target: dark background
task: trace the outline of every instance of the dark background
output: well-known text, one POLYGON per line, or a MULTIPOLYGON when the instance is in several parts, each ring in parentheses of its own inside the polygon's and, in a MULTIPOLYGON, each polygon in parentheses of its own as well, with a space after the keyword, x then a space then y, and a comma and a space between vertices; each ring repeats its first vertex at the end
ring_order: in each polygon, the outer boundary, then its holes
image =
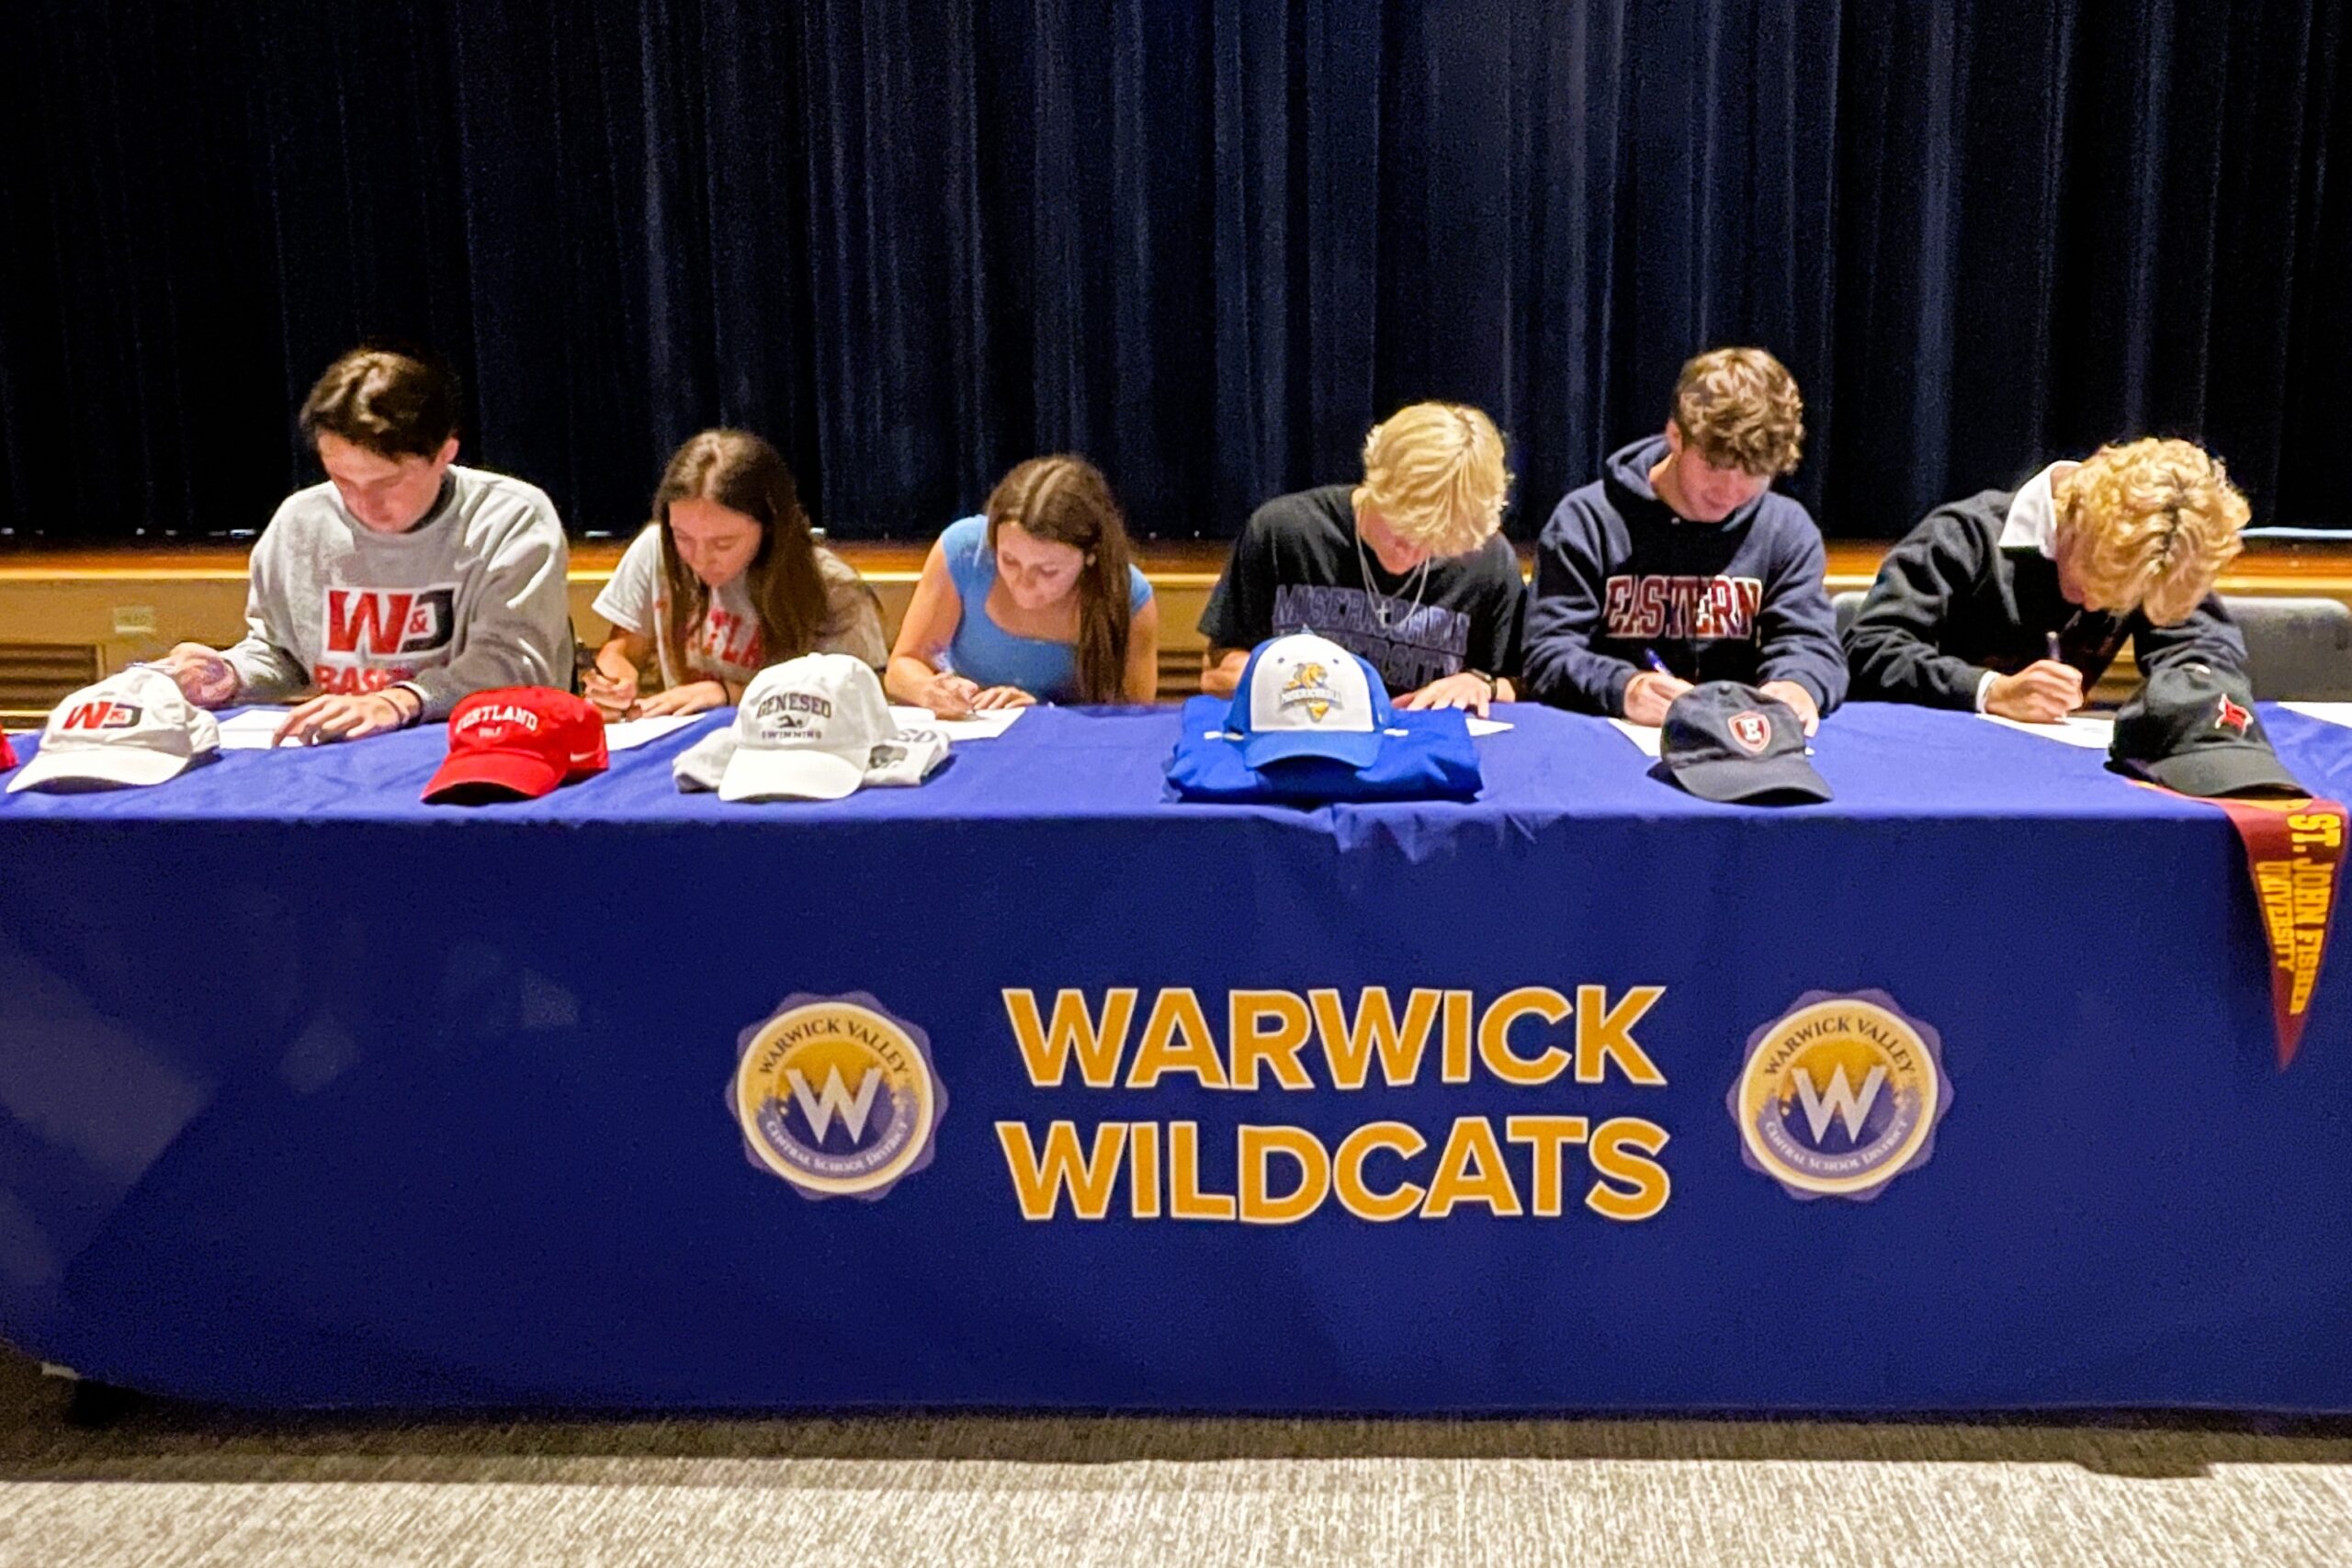
POLYGON ((748 424, 786 449, 820 521, 842 536, 928 537, 1023 456, 1073 447, 1105 467, 1142 533, 1229 536, 1256 501, 1291 486, 1352 477, 1363 428, 1396 403, 1433 396, 1483 404, 1511 437, 1521 537, 1615 445, 1660 425, 1677 365, 1709 344, 1759 342, 1789 362, 1808 397, 1807 462, 1791 484, 1834 536, 1894 535, 1933 502, 2120 434, 2185 434, 2222 453, 2265 523, 2352 524, 2335 479, 2352 418, 2352 134, 2342 0, 2182 4, 1969 0, 1066 0, 963 5, 904 0, 12 0, 0 49, 0 529, 70 542, 258 528, 284 491, 314 479, 290 411, 331 356, 366 335, 430 343, 467 374, 466 458, 545 485, 575 531, 630 530, 673 445, 707 423, 748 424))

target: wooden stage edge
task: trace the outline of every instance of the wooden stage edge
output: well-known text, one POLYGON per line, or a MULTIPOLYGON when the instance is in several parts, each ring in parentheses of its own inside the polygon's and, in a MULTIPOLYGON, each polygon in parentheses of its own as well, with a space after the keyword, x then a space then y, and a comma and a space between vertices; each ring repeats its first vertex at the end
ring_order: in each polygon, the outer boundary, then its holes
MULTIPOLYGON (((153 658, 182 639, 224 646, 242 635, 249 541, 156 543, 104 549, 46 549, 24 544, 0 545, 0 718, 19 725, 35 720, 65 694, 134 660, 153 658)), ((1161 598, 1161 694, 1171 699, 1198 689, 1204 644, 1196 625, 1228 552, 1223 541, 1146 542, 1138 559, 1161 598)), ((2344 542, 2261 541, 2252 544, 2221 584, 2225 592, 2256 596, 2318 596, 2352 604, 2352 537, 2344 542)), ((832 541, 831 546, 866 577, 880 601, 886 635, 896 636, 929 542, 832 541)), ((610 630, 592 604, 618 560, 625 540, 574 540, 567 598, 574 626, 583 638, 599 642, 610 630)), ((1832 592, 1865 588, 1871 580, 1887 544, 1881 541, 1837 541, 1827 547, 1827 578, 1832 592)), ((1532 547, 1521 546, 1522 568, 1532 568, 1532 547)))
MULTIPOLYGON (((127 581, 243 581, 251 540, 133 545, 100 549, 0 545, 0 584, 127 581)), ((2352 601, 2352 530, 2341 541, 2253 541, 2222 580, 2223 592, 2301 593, 2352 601)), ((1149 541, 1138 545, 1138 563, 1156 585, 1206 588, 1213 585, 1229 553, 1227 541, 1149 541)), ((827 545, 876 584, 914 581, 929 542, 835 540, 827 545)), ((1827 544, 1827 575, 1833 590, 1868 586, 1890 542, 1846 540, 1827 544)), ((616 565, 627 540, 573 538, 571 576, 575 581, 604 581, 616 565)), ((1523 571, 1532 570, 1533 547, 1524 542, 1517 546, 1523 571)))

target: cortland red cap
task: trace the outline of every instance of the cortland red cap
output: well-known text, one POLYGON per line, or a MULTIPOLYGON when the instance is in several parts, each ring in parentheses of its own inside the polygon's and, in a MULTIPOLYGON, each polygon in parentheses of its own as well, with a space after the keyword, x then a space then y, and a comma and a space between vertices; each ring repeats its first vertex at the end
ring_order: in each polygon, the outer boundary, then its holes
POLYGON ((11 769, 17 765, 17 760, 5 732, 0 732, 0 770, 11 769))
POLYGON ((481 804, 498 800, 545 796, 561 784, 605 771, 608 761, 602 714, 583 699, 548 688, 525 687, 480 692, 460 701, 448 722, 449 754, 422 794, 427 803, 481 804))

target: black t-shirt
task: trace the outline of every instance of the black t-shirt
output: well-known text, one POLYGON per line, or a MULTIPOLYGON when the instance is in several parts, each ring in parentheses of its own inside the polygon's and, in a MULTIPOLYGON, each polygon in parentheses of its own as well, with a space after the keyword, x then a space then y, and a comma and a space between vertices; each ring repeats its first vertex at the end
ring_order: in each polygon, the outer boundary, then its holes
POLYGON ((1466 668, 1504 676, 1517 671, 1524 592, 1516 556, 1499 534, 1467 556, 1431 558, 1415 604, 1418 570, 1391 575, 1366 544, 1359 558, 1351 486, 1342 483, 1277 497, 1254 512, 1201 616, 1200 629, 1215 648, 1248 649, 1274 636, 1311 630, 1369 660, 1392 694, 1403 694, 1466 668))

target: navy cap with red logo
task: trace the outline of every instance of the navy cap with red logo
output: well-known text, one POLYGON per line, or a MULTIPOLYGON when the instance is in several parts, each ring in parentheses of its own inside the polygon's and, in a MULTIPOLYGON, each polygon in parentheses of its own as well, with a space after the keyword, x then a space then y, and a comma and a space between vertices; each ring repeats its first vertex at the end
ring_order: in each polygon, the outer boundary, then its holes
POLYGON ((1828 801, 1832 790, 1809 761, 1802 718, 1787 705, 1740 682, 1713 682, 1693 687, 1670 704, 1662 726, 1660 761, 1663 773, 1695 796, 1717 802, 1828 801))
POLYGON ((2201 797, 2254 794, 2307 796, 2312 793, 2285 769, 2269 742, 2245 678, 2198 661, 2166 665, 2153 671, 2141 690, 2117 713, 2109 753, 2112 766, 2180 793, 2201 797))
POLYGON ((466 697, 453 709, 448 723, 449 752, 421 796, 427 803, 470 805, 546 795, 560 785, 603 772, 609 766, 603 716, 595 707, 576 696, 542 686, 488 690, 466 697))

